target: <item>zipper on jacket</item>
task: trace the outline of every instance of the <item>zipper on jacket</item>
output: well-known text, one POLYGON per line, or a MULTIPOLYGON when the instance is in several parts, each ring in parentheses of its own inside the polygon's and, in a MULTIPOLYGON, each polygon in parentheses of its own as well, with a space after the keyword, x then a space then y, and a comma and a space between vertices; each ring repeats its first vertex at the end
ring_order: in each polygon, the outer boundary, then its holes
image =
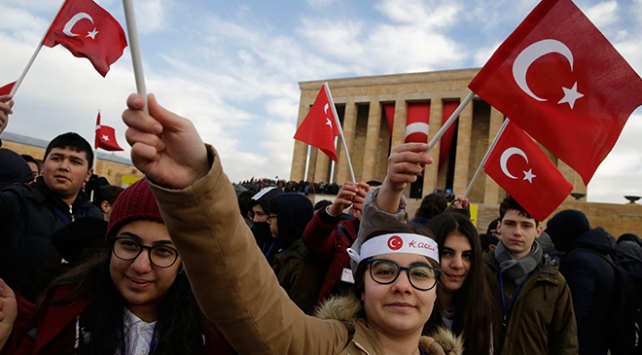
POLYGON ((355 345, 358 348, 362 351, 367 355, 371 355, 362 345, 355 340, 353 339, 352 341, 355 345))
POLYGON ((73 205, 69 205, 69 212, 71 219, 72 224, 75 220, 75 218, 73 212, 73 205))

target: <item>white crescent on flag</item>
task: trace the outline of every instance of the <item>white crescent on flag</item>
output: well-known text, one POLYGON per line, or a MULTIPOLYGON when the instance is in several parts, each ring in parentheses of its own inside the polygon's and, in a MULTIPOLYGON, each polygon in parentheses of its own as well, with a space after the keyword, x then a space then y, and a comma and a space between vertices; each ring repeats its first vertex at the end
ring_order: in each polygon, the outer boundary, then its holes
POLYGON ((427 123, 419 122, 415 122, 417 123, 412 123, 406 126, 405 138, 414 133, 420 133, 424 134, 428 136, 429 129, 429 125, 427 123))
POLYGON ((81 12, 76 14, 64 25, 63 32, 66 36, 73 37, 80 36, 77 34, 72 32, 72 30, 75 24, 79 21, 83 19, 87 19, 94 23, 93 18, 88 14, 84 12, 81 12))

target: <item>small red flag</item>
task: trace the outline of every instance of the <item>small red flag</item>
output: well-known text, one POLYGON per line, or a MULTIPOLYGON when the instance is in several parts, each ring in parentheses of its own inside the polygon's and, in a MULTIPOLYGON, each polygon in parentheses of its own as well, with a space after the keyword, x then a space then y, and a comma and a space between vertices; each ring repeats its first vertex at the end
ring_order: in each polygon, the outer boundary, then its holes
POLYGON ((101 125, 100 120, 100 111, 97 117, 96 125, 95 148, 100 148, 107 151, 124 151, 118 144, 116 140, 115 133, 115 129, 112 127, 104 125, 101 125))
POLYGON ((300 125, 295 134, 294 139, 299 140, 305 143, 318 148, 333 160, 337 162, 335 142, 335 137, 339 135, 337 124, 331 105, 333 105, 329 98, 324 84, 321 88, 314 103, 309 112, 300 125))
POLYGON ((485 172, 535 218, 541 221, 550 215, 569 195, 574 186, 568 182, 547 156, 523 130, 511 122, 506 126, 484 165, 485 172))
POLYGON ((631 113, 642 104, 642 80, 609 42, 581 11, 569 0, 542 0, 518 27, 497 50, 469 85, 470 89, 504 114, 550 151, 578 172, 587 185, 600 164, 612 149, 631 113))
POLYGON ((45 37, 42 44, 49 47, 53 47, 59 44, 66 48, 76 57, 85 57, 89 59, 96 70, 104 77, 110 69, 110 65, 122 56, 124 49, 127 45, 125 33, 120 25, 108 12, 91 0, 66 0, 64 4, 54 20, 45 37))
POLYGON ((8 84, 4 86, 0 87, 0 95, 7 95, 9 94, 16 83, 15 81, 13 82, 8 84))

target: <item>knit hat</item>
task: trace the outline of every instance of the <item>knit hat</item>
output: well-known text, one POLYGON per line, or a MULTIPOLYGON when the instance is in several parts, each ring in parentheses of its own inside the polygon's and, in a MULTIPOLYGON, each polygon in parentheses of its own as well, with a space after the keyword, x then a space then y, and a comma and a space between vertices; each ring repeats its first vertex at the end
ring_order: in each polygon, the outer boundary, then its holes
POLYGON ((119 229, 131 222, 138 220, 145 220, 164 223, 163 219, 161 215, 155 198, 145 178, 143 178, 127 188, 119 195, 113 207, 108 225, 106 237, 110 237, 115 236, 119 229))
POLYGON ((561 251, 566 251, 567 247, 571 241, 583 234, 591 230, 589 222, 587 218, 583 212, 576 210, 565 210, 556 214, 547 224, 546 232, 551 238, 556 248, 561 251))

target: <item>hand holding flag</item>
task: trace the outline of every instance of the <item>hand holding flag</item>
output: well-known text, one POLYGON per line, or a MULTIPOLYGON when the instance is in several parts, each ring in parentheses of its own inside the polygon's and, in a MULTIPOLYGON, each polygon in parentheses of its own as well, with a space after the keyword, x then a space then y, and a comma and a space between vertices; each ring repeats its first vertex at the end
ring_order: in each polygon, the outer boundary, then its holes
POLYGON ((470 89, 517 124, 550 151, 577 171, 587 185, 598 166, 612 149, 632 111, 642 104, 642 80, 602 34, 570 0, 542 0, 528 16, 497 50, 469 85, 470 89))
POLYGON ((101 148, 107 151, 124 151, 118 144, 116 140, 115 133, 115 129, 112 127, 100 124, 100 111, 97 117, 96 126, 95 145, 95 149, 101 148))
POLYGON ((54 20, 45 37, 42 44, 49 47, 53 47, 59 44, 66 48, 76 57, 85 57, 89 59, 96 70, 104 77, 110 69, 110 65, 122 56, 124 49, 127 45, 125 33, 120 25, 108 12, 91 0, 66 0, 64 4, 54 20))
POLYGON ((14 103, 13 100, 9 100, 11 90, 15 84, 15 82, 6 85, 0 88, 0 133, 2 133, 8 124, 8 116, 13 113, 12 108, 14 103))
POLYGON ((506 125, 484 165, 485 172, 499 185, 528 211, 532 216, 541 221, 550 215, 569 195, 573 187, 557 169, 548 157, 522 129, 511 122, 506 125))
POLYGON ((332 106, 333 104, 327 93, 325 83, 321 88, 309 112, 302 122, 295 134, 294 139, 299 140, 305 143, 318 148, 334 161, 337 162, 337 157, 335 143, 335 137, 339 135, 338 125, 332 106))

